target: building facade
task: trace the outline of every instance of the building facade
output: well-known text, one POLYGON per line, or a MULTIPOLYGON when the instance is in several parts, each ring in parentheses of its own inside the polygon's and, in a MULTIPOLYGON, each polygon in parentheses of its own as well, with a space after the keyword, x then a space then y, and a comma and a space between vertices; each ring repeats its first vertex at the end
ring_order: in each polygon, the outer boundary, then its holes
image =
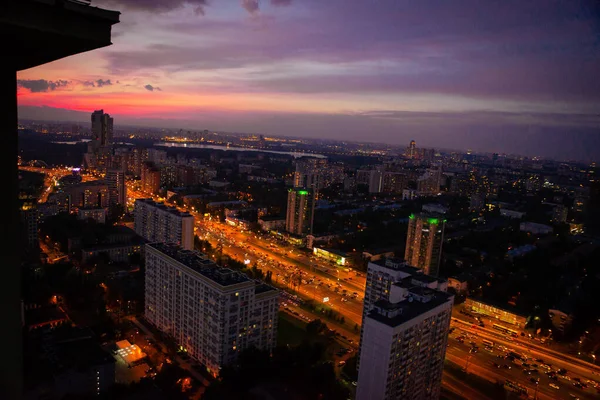
POLYGON ((161 203, 154 202, 152 199, 139 199, 135 201, 134 216, 134 228, 136 233, 151 242, 172 243, 176 244, 187 250, 193 250, 194 246, 194 218, 191 214, 178 211, 175 207, 169 207, 161 203))
POLYGON ((125 174, 124 170, 118 169, 108 169, 105 176, 105 179, 107 183, 109 192, 109 204, 113 205, 117 204, 125 206, 127 198, 126 193, 125 174))
POLYGON ((162 331, 174 338, 177 343, 185 349, 190 356, 207 367, 210 373, 216 376, 222 366, 235 362, 240 351, 252 346, 270 351, 276 346, 278 301, 278 291, 270 286, 251 280, 244 274, 218 266, 201 253, 183 250, 173 245, 156 243, 146 245, 145 310, 145 318, 162 331))
POLYGON ((38 210, 35 203, 25 202, 27 203, 22 204, 20 209, 21 221, 23 227, 22 231, 24 236, 24 244, 25 242, 28 249, 35 249, 39 247, 38 221, 39 217, 38 210))
POLYGON ((426 275, 438 276, 445 225, 445 219, 433 214, 420 213, 420 214, 412 214, 409 218, 406 246, 405 249, 405 259, 410 265, 422 269, 426 275))
POLYGON ((442 176, 442 170, 440 166, 427 169, 425 173, 417 179, 417 191, 420 196, 434 196, 440 194, 440 188, 442 176))
POLYGON ((296 170, 294 176, 294 187, 299 188, 309 188, 315 191, 322 189, 325 185, 324 175, 327 169, 327 159, 309 157, 311 158, 303 158, 297 161, 296 162, 296 170))
POLYGON ((79 184, 66 188, 65 192, 69 194, 71 208, 107 208, 109 205, 109 196, 108 185, 103 181, 97 180, 99 181, 91 181, 79 184))
POLYGON ((161 185, 161 170, 154 163, 150 162, 144 162, 141 168, 141 190, 147 193, 154 194, 159 192, 161 185))
POLYGON ((315 203, 314 191, 311 189, 296 188, 288 190, 288 197, 286 221, 286 231, 292 234, 304 236, 305 235, 312 234, 313 226, 315 203))
POLYGON ((92 141, 96 143, 98 147, 108 145, 112 143, 113 135, 113 118, 111 118, 109 114, 105 114, 102 110, 97 110, 92 113, 91 118, 92 141))
POLYGON ((106 208, 80 208, 78 211, 78 219, 82 220, 86 220, 91 219, 95 220, 96 222, 104 224, 106 221, 106 208))
POLYGON ((368 264, 367 283, 364 302, 363 321, 359 353, 359 374, 356 400, 427 399, 438 399, 440 395, 441 382, 453 302, 453 296, 446 292, 448 283, 423 274, 421 270, 407 265, 400 260, 388 259, 368 264))

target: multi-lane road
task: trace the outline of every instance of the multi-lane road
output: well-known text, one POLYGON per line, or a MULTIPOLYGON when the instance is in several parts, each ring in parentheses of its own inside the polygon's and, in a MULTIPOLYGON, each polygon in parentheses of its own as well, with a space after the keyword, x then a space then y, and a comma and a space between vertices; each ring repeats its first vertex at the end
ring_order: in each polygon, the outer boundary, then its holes
POLYGON ((529 396, 536 396, 540 399, 587 399, 598 398, 600 388, 595 388, 600 377, 596 371, 565 359, 531 347, 519 340, 481 328, 455 319, 453 325, 454 330, 450 335, 446 358, 467 370, 492 382, 502 382, 509 380, 526 389, 529 396), (516 359, 512 362, 510 357, 506 357, 511 351, 522 356, 525 363, 516 359), (478 347, 477 352, 471 352, 474 346, 478 347), (562 369, 564 374, 558 373, 562 369), (556 378, 549 378, 552 374, 556 378))
MULTIPOLYGON (((595 382, 600 380, 600 369, 549 349, 534 345, 526 339, 509 337, 499 332, 473 325, 454 317, 451 325, 455 330, 451 336, 446 358, 458 365, 464 365, 469 373, 475 374, 492 382, 503 382, 508 380, 527 389, 529 397, 536 396, 541 399, 552 399, 597 398, 598 394, 595 382), (497 346, 505 346, 529 357, 529 363, 538 365, 536 373, 529 367, 531 374, 525 373, 522 367, 497 356, 503 353, 497 346), (556 381, 547 375, 536 359, 551 364, 554 371, 567 369, 566 378, 556 376, 556 381), (470 353, 471 342, 478 343, 484 339, 492 341, 496 347, 489 351, 480 342, 478 353, 470 353), (471 335, 463 344, 456 341, 456 335, 471 335), (584 383, 588 388, 577 387, 577 379, 584 383), (539 378, 539 383, 534 383, 535 378, 539 378), (502 366, 510 364, 510 369, 502 366)), ((336 267, 297 250, 278 241, 274 238, 245 231, 204 218, 193 210, 181 209, 195 216, 198 236, 223 249, 223 253, 239 260, 247 260, 251 264, 255 264, 264 271, 271 271, 275 283, 300 297, 326 303, 346 319, 346 323, 360 325, 365 284, 365 276, 352 270, 336 267)), ((457 382, 452 383, 452 377, 444 374, 445 384, 449 387, 462 387, 467 398, 473 395, 471 388, 467 389, 463 383, 457 382)), ((139 191, 131 183, 128 195, 131 201, 150 196, 139 191)), ((355 346, 359 335, 353 332, 346 335, 355 346)))

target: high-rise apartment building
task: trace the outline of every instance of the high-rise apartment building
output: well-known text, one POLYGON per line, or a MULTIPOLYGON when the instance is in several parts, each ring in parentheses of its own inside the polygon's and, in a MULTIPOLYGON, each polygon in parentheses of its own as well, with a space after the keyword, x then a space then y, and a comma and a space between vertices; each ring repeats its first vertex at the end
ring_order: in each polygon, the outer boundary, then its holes
POLYGON ((420 196, 434 196, 440 194, 440 187, 442 180, 442 171, 441 167, 437 166, 427 169, 426 171, 422 176, 418 178, 417 183, 417 191, 420 196))
POLYGON ((154 163, 150 162, 144 162, 141 168, 141 185, 142 191, 145 191, 146 193, 155 194, 160 190, 161 182, 161 170, 154 163))
POLYGON ((294 188, 288 190, 288 196, 286 222, 286 231, 296 235, 305 235, 312 234, 313 228, 315 201, 314 192, 312 189, 298 188, 294 188))
POLYGON ((405 251, 405 260, 412 266, 422 269, 426 275, 438 276, 443 240, 445 224, 445 219, 434 214, 419 213, 421 214, 410 214, 405 251))
POLYGON ((81 183, 65 188, 65 192, 69 195, 71 207, 76 209, 84 207, 85 208, 107 208, 109 205, 109 192, 107 182, 100 180, 90 181, 81 183))
POLYGON ((113 134, 113 118, 111 118, 109 114, 105 114, 102 110, 97 110, 92 113, 91 118, 92 141, 97 142, 97 146, 104 146, 112 144, 113 134))
POLYGON ((175 207, 169 207, 161 203, 154 202, 152 199, 139 199, 135 201, 134 218, 134 227, 136 233, 151 242, 171 243, 176 244, 186 250, 193 250, 194 246, 194 218, 191 214, 178 211, 175 207))
POLYGON ((416 142, 413 140, 411 140, 409 145, 406 150, 406 156, 411 159, 412 159, 416 158, 417 154, 416 142))
POLYGON ((148 160, 148 152, 146 148, 138 147, 132 149, 129 157, 127 171, 130 174, 136 176, 141 177, 141 173, 143 164, 148 160))
POLYGON ((398 172, 385 172, 383 178, 383 191, 387 193, 401 193, 404 189, 408 188, 409 182, 409 177, 407 174, 398 172))
POLYGON ((126 193, 125 174, 124 170, 118 169, 110 169, 106 171, 105 179, 108 185, 109 193, 109 205, 119 204, 125 206, 127 198, 126 197, 126 193))
POLYGON ((160 243, 146 244, 145 256, 146 260, 145 291, 145 318, 162 331, 173 337, 178 344, 184 348, 191 357, 207 367, 210 373, 216 376, 222 366, 234 362, 240 351, 252 346, 271 351, 276 344, 278 301, 278 291, 272 287, 250 279, 245 274, 218 266, 206 256, 198 252, 182 250, 176 246, 160 243))
POLYGON ((383 186, 384 181, 383 179, 384 175, 383 168, 378 168, 370 171, 369 182, 369 193, 381 193, 383 190, 384 184, 383 186))
POLYGON ((438 280, 429 276, 399 260, 388 259, 368 264, 368 270, 359 355, 359 374, 356 400, 438 399, 440 395, 441 382, 453 302, 453 296, 446 293, 447 282, 438 280))
POLYGON ((327 159, 309 157, 311 158, 303 158, 297 161, 296 162, 296 171, 294 175, 294 187, 299 188, 309 188, 315 191, 322 189, 325 182, 324 177, 327 167, 327 159))
POLYGON ((37 249, 39 244, 38 225, 39 213, 35 202, 25 201, 21 206, 20 212, 21 216, 22 230, 26 244, 26 248, 31 249, 37 249))
POLYGON ((555 223, 566 223, 568 214, 568 210, 566 206, 562 205, 557 205, 553 207, 552 221, 555 223))

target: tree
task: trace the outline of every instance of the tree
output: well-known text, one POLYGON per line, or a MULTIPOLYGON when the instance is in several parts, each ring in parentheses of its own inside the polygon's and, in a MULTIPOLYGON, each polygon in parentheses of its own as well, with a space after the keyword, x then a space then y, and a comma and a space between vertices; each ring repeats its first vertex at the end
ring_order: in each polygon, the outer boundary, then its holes
POLYGON ((203 400, 224 399, 249 400, 255 398, 249 393, 256 388, 280 388, 289 393, 291 397, 296 397, 309 400, 325 399, 338 400, 344 400, 348 398, 349 393, 338 381, 332 364, 328 362, 323 362, 324 348, 320 343, 310 344, 306 342, 295 348, 279 347, 274 350, 271 358, 268 352, 250 348, 243 351, 239 356, 237 365, 226 367, 222 369, 218 380, 209 386, 203 396, 203 400))
POLYGON ((306 325, 306 331, 309 336, 316 336, 321 333, 327 331, 327 325, 324 323, 319 319, 315 319, 306 325))

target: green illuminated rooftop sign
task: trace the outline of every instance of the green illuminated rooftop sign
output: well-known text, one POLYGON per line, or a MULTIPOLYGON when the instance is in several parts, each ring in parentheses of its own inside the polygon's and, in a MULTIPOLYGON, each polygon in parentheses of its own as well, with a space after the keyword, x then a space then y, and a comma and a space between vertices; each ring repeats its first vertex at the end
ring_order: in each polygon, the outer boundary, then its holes
POLYGON ((410 214, 409 219, 414 219, 415 217, 415 215, 414 214, 410 214))
POLYGON ((308 195, 308 191, 302 190, 301 190, 297 192, 299 193, 297 194, 302 195, 308 195))
POLYGON ((429 224, 433 224, 437 225, 439 222, 440 221, 436 218, 429 218, 428 221, 429 224))

